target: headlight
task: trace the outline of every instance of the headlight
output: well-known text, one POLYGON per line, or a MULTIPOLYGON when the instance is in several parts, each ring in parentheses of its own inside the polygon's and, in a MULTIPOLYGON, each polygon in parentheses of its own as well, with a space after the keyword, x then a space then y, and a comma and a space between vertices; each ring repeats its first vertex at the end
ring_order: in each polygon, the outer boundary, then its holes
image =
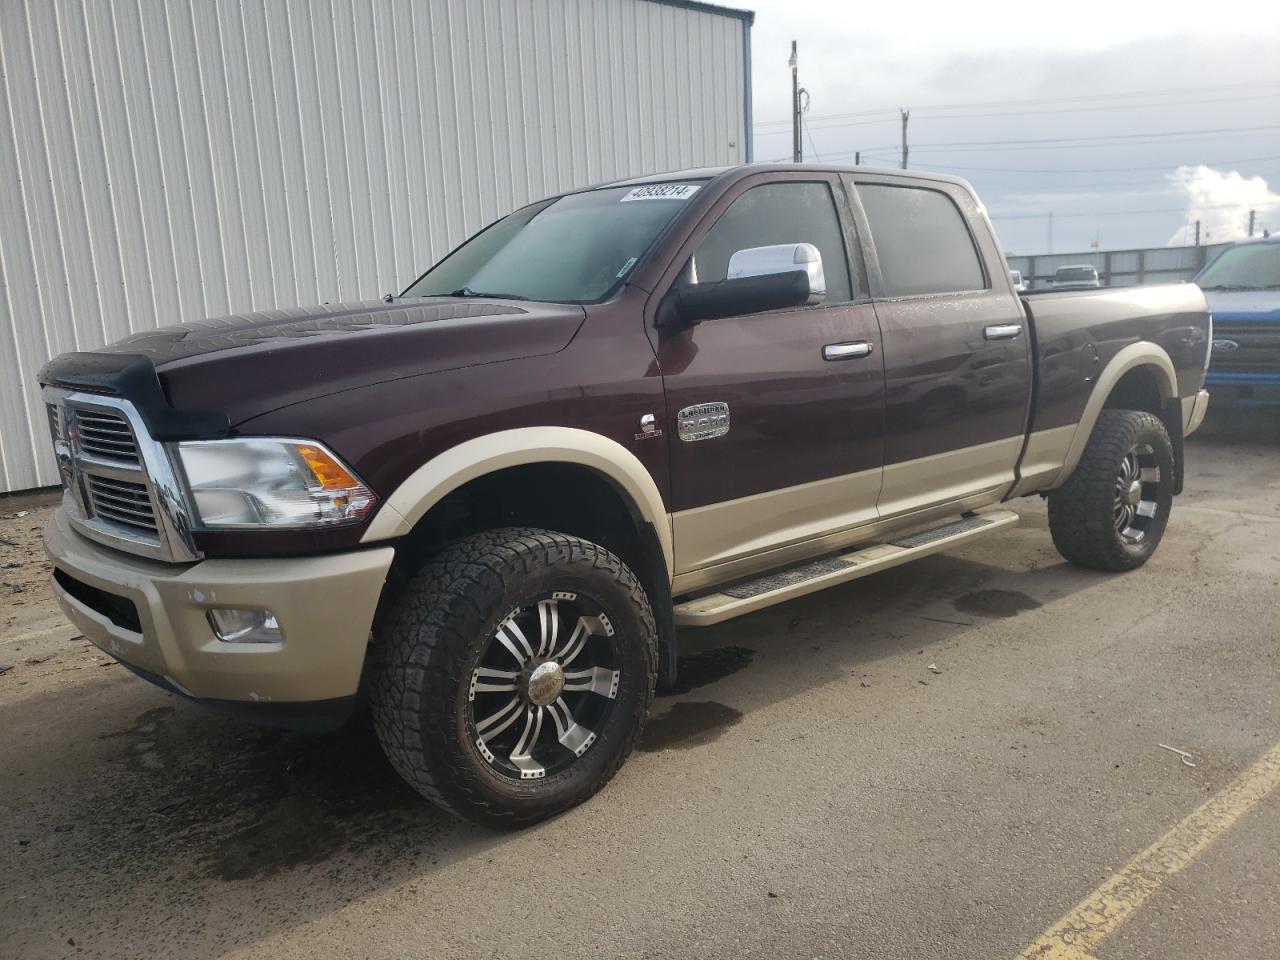
POLYGON ((376 496, 336 456, 319 443, 292 439, 247 438, 178 443, 178 451, 199 518, 203 526, 225 528, 287 527, 298 528, 326 526, 359 521, 376 505, 376 496))

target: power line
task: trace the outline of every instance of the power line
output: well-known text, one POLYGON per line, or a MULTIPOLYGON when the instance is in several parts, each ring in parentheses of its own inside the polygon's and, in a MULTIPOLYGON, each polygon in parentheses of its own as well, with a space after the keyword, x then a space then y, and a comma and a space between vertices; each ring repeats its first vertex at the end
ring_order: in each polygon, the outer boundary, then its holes
POLYGON ((912 145, 917 149, 941 149, 945 148, 1006 146, 1047 144, 1057 147, 1076 144, 1090 146, 1099 145, 1092 141, 1128 141, 1157 138, 1198 137, 1210 135, 1272 132, 1280 131, 1280 124, 1243 127, 1171 131, 1076 137, 981 141, 928 142, 912 145))
POLYGON ((802 128, 805 134, 808 138, 813 157, 815 161, 820 161, 821 159, 814 142, 808 124, 804 122, 803 117, 801 119, 802 128))
POLYGON ((1094 112, 1117 110, 1146 109, 1165 107, 1185 106, 1254 100, 1263 100, 1276 99, 1280 94, 1265 94, 1192 100, 1181 100, 1158 103, 1145 103, 1102 105, 1083 107, 971 113, 953 114, 926 117, 931 120, 948 120, 993 117, 1037 116, 1050 114, 1094 112))
MULTIPOLYGON (((1270 162, 1280 160, 1278 156, 1268 156, 1206 161, 1196 161, 1145 166, 1089 168, 1039 168, 1035 169, 957 165, 925 160, 924 167, 946 170, 981 172, 1042 174, 1091 174, 1121 172, 1167 171, 1183 166, 1220 166, 1249 163, 1270 162)), ((870 158, 869 154, 895 149, 896 144, 889 147, 862 149, 864 158, 890 164, 893 158, 883 156, 870 158)), ((851 157, 855 151, 848 151, 828 154, 827 160, 832 161, 851 157)))
POLYGON ((921 110, 938 110, 997 107, 1001 106, 1106 101, 1194 94, 1263 87, 1280 87, 1279 81, 1261 81, 1193 87, 1170 88, 1142 91, 1132 91, 1090 95, 1076 95, 1059 97, 945 104, 920 105, 921 110))
MULTIPOLYGON (((1140 179, 1109 180, 1088 184, 1050 182, 1046 184, 1007 186, 994 182, 983 187, 981 192, 984 197, 996 195, 1041 196, 1046 195, 1072 197, 1126 193, 1137 196, 1170 194, 1180 190, 1180 184, 1171 180, 1162 180, 1148 176, 1140 179)), ((1280 175, 1280 170, 1270 169, 1263 172, 1268 176, 1280 175)))
MULTIPOLYGON (((1029 110, 931 115, 924 116, 928 120, 948 120, 1032 116, 1075 113, 1087 113, 1118 110, 1149 109, 1259 100, 1278 99, 1279 94, 1258 94, 1257 95, 1152 103, 1121 104, 1029 110)), ((822 123, 827 120, 841 120, 845 115, 813 116, 813 129, 824 130, 842 129, 851 127, 892 123, 894 116, 886 113, 878 118, 834 123, 822 123)), ((765 125, 774 126, 778 121, 767 121, 753 125, 757 136, 769 136, 786 132, 784 128, 772 129, 759 129, 765 125)))
MULTIPOLYGON (((1168 88, 1160 90, 1134 91, 1122 93, 997 101, 975 101, 960 103, 922 105, 913 108, 921 111, 1025 106, 1051 104, 1093 102, 1219 92, 1238 89, 1267 88, 1280 87, 1280 81, 1261 81, 1196 87, 1168 88)), ((868 117, 882 114, 892 117, 897 116, 897 108, 886 107, 849 113, 818 116, 811 119, 818 120, 868 117)), ((753 125, 757 127, 781 124, 790 124, 790 120, 763 120, 753 125)))
POLYGON ((1055 211, 1001 214, 988 213, 991 220, 1040 219, 1051 215, 1057 218, 1071 218, 1113 216, 1136 216, 1154 214, 1195 212, 1204 210, 1238 208, 1243 210, 1276 206, 1280 206, 1280 200, 1271 202, 1255 203, 1248 202, 1220 204, 1208 204, 1157 209, 1095 211, 1062 213, 1055 211))

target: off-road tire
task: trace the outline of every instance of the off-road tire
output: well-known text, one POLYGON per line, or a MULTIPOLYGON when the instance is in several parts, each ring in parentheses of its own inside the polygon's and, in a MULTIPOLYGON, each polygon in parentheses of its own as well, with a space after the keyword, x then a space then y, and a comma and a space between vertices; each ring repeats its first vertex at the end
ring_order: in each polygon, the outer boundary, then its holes
POLYGON ((1048 495, 1049 529, 1058 552, 1067 560, 1090 569, 1119 572, 1138 568, 1152 555, 1163 535, 1171 510, 1175 473, 1173 448, 1163 422, 1147 412, 1103 409, 1075 471, 1065 484, 1048 495), (1153 499, 1157 510, 1140 543, 1128 542, 1116 526, 1117 481, 1125 459, 1135 449, 1148 448, 1160 475, 1153 499))
POLYGON ((426 799, 458 815, 488 826, 512 829, 559 814, 592 796, 606 785, 632 751, 651 704, 657 672, 657 631, 647 595, 630 569, 607 549, 580 538, 533 528, 503 528, 476 534, 447 547, 401 586, 378 625, 374 635, 372 709, 377 736, 395 770, 426 799), (468 691, 474 667, 502 620, 526 598, 550 590, 580 590, 595 597, 613 625, 623 663, 607 721, 590 746, 564 769, 536 780, 514 780, 493 767, 479 751, 468 716, 468 691))

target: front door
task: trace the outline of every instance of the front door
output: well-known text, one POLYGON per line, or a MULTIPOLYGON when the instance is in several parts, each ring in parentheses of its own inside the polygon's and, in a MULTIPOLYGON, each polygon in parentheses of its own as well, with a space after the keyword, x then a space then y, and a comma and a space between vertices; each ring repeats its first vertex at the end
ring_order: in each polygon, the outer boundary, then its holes
POLYGON ((714 319, 672 332, 659 330, 658 354, 667 400, 676 574, 703 571, 714 581, 714 568, 875 519, 881 480, 883 437, 883 377, 878 325, 863 279, 845 198, 838 178, 811 174, 762 175, 739 182, 714 206, 695 232, 675 284, 726 280, 732 256, 739 251, 784 244, 811 243, 821 255, 827 293, 817 305, 714 319))
POLYGON ((878 508, 884 518, 961 500, 970 508, 998 499, 1011 483, 1027 425, 1031 386, 1030 337, 1024 312, 1006 274, 990 277, 982 264, 1004 262, 970 193, 954 183, 905 183, 882 177, 858 178, 857 195, 866 218, 878 268, 877 315, 882 328, 886 397, 885 472, 878 508))

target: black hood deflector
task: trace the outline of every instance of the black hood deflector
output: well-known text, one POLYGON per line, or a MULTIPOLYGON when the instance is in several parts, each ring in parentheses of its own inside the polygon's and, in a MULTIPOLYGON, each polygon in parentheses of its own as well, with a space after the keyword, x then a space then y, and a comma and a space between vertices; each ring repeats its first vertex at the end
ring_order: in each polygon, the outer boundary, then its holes
POLYGON ((153 438, 157 441, 220 438, 229 435, 230 424, 226 415, 217 411, 176 410, 170 406, 151 358, 136 354, 79 352, 63 354, 44 365, 38 373, 40 384, 122 397, 134 404, 153 438))

